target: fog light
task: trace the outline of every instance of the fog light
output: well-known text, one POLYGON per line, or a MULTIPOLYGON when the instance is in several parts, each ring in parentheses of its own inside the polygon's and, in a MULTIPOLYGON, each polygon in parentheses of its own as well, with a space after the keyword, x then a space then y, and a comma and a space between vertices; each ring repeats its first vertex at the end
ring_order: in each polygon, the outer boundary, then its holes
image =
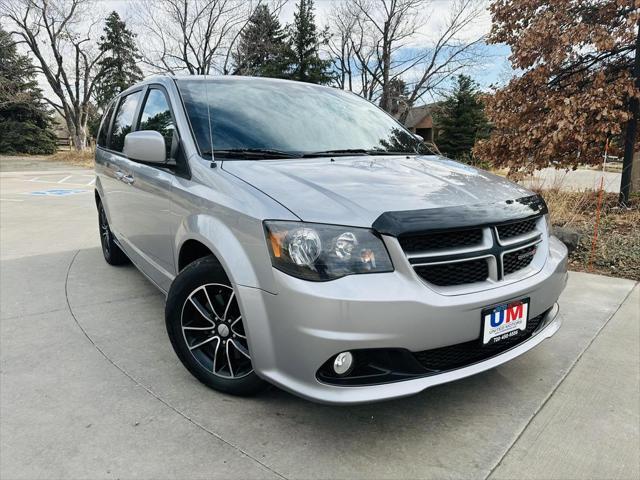
POLYGON ((338 375, 346 375, 351 369, 353 362, 353 355, 349 352, 343 352, 338 354, 335 359, 333 365, 334 372, 338 375))

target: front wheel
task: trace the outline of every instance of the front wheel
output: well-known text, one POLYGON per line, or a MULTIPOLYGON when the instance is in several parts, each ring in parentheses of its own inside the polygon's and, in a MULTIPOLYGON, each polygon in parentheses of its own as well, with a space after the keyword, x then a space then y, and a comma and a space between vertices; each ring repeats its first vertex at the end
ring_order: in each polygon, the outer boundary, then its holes
POLYGON ((213 257, 205 257, 187 266, 175 279, 169 291, 165 310, 166 326, 173 348, 183 364, 196 378, 209 387, 227 393, 238 395, 249 395, 257 393, 267 385, 254 372, 248 345, 247 336, 235 292, 223 269, 213 257))

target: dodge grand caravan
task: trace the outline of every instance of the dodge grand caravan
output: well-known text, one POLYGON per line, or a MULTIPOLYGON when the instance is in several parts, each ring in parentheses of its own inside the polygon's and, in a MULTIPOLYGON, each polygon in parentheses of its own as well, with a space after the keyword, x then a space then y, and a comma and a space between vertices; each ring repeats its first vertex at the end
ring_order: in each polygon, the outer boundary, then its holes
POLYGON ((492 174, 430 153, 423 142, 380 109, 355 95, 337 89, 281 80, 234 77, 166 77, 154 77, 123 92, 108 107, 99 131, 96 155, 96 200, 104 259, 113 266, 130 261, 166 295, 166 329, 176 354, 193 376, 212 388, 234 394, 252 394, 271 383, 310 400, 335 404, 353 404, 404 396, 493 368, 521 355, 555 333, 560 325, 557 300, 567 281, 567 250, 549 231, 547 206, 540 196, 492 174))

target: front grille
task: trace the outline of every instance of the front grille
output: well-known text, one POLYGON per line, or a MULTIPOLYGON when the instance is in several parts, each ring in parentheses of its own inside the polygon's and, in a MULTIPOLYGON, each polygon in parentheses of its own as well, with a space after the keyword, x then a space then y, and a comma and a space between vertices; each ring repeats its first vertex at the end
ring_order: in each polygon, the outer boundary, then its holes
POLYGON ((484 346, 479 338, 472 341, 425 351, 415 352, 414 356, 419 363, 425 368, 433 372, 441 372, 463 367, 485 360, 503 353, 530 338, 539 326, 546 312, 538 316, 528 320, 526 330, 519 335, 496 343, 490 343, 484 346))
POLYGON ((451 286, 484 281, 488 278, 489 272, 486 258, 452 263, 416 266, 415 270, 418 275, 428 282, 440 286, 451 286))
POLYGON ((403 249, 407 253, 412 253, 423 252, 453 248, 479 245, 482 241, 482 229, 478 228, 474 229, 423 234, 416 234, 408 236, 400 236, 399 241, 403 249))
POLYGON ((531 219, 529 220, 503 225, 497 227, 498 234, 500 239, 504 240, 532 232, 536 226, 536 219, 531 219))
POLYGON ((513 252, 506 253, 503 258, 503 265, 504 275, 510 274, 527 267, 532 261, 537 249, 537 245, 533 245, 513 252))
POLYGON ((426 282, 437 287, 449 287, 486 282, 500 282, 507 275, 511 275, 525 269, 532 264, 534 258, 538 258, 537 249, 542 243, 542 232, 537 228, 540 217, 535 217, 504 224, 470 227, 459 230, 409 233, 398 236, 398 241, 415 272, 426 282), (505 244, 501 242, 506 239, 511 239, 505 244))

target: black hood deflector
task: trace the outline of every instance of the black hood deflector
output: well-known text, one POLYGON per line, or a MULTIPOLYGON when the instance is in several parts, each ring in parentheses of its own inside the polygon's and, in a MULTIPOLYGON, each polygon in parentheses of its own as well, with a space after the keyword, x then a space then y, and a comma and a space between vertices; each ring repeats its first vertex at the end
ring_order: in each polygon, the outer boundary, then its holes
POLYGON ((470 228, 501 224, 536 217, 548 213, 547 205, 541 195, 533 195, 516 199, 497 202, 406 211, 385 212, 376 219, 372 226, 379 233, 398 237, 404 234, 470 228))

